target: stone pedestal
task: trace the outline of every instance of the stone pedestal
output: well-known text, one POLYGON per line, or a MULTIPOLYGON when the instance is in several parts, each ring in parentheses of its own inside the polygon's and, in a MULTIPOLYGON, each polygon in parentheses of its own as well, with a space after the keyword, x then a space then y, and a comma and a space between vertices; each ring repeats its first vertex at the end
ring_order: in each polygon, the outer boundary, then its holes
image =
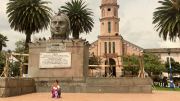
POLYGON ((50 92, 51 86, 54 82, 56 80, 60 81, 60 84, 62 88, 62 92, 66 92, 73 93, 71 92, 92 93, 145 93, 151 93, 152 91, 150 78, 143 78, 145 79, 137 78, 91 78, 87 77, 88 71, 88 65, 89 47, 84 40, 78 39, 80 40, 55 40, 43 41, 35 43, 31 43, 29 46, 29 66, 28 75, 33 78, 34 78, 37 92, 50 92))
POLYGON ((34 79, 30 78, 17 78, 5 77, 1 77, 0 80, 0 97, 7 97, 20 95, 25 94, 31 93, 35 92, 35 84, 34 79))
POLYGON ((74 40, 62 40, 58 39, 60 40, 52 40, 42 41, 34 43, 29 44, 29 54, 28 75, 29 77, 38 78, 56 78, 60 77, 67 78, 81 78, 86 77, 88 68, 88 63, 89 49, 89 45, 87 45, 85 40, 80 39, 74 40))

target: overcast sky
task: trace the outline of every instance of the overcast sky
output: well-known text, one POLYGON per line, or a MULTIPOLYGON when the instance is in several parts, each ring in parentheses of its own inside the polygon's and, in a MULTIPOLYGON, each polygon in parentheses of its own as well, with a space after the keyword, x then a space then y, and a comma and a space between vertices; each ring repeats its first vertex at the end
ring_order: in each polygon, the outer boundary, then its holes
MULTIPOLYGON (((166 42, 161 39, 163 38, 159 38, 159 34, 155 31, 154 26, 152 23, 153 12, 155 8, 159 6, 158 1, 159 0, 118 0, 118 4, 120 5, 119 11, 120 23, 120 33, 123 37, 124 39, 133 43, 143 48, 180 48, 180 42, 178 39, 176 43, 167 41, 166 42)), ((10 24, 8 22, 8 18, 6 12, 6 5, 9 0, 0 0, 0 33, 8 37, 9 41, 7 44, 8 47, 5 49, 14 49, 15 47, 15 42, 22 39, 25 39, 25 35, 14 30, 10 28, 10 24)), ((87 2, 89 8, 94 12, 94 16, 93 18, 95 22, 94 27, 91 33, 87 34, 89 35, 83 34, 81 37, 85 38, 90 42, 97 40, 97 37, 100 31, 100 26, 99 22, 100 14, 100 9, 99 7, 101 3, 101 0, 83 0, 87 2)), ((47 0, 45 1, 50 1, 52 2, 48 6, 52 8, 54 12, 57 12, 59 7, 65 4, 65 2, 69 1, 71 0, 47 0)), ((50 37, 50 31, 49 29, 33 35, 32 38, 46 37, 46 38, 50 37)))

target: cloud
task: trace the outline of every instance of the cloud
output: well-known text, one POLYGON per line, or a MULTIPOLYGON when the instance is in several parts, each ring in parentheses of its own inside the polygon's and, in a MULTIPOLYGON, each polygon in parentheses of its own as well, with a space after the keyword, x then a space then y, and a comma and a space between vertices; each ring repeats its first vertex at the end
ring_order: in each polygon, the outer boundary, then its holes
POLYGON ((10 27, 9 26, 7 17, 6 12, 6 5, 8 0, 1 0, 0 3, 0 22, 1 20, 0 25, 0 31, 6 30, 9 29, 10 31, 10 27))
POLYGON ((160 47, 163 48, 179 48, 180 46, 180 40, 177 40, 176 42, 166 41, 165 41, 161 40, 163 41, 159 42, 160 43, 160 47))
MULTIPOLYGON (((166 42, 161 39, 158 34, 154 29, 152 23, 153 12, 159 5, 156 0, 118 0, 118 4, 120 5, 119 11, 120 23, 119 29, 120 27, 120 33, 126 40, 131 42, 141 47, 146 48, 151 48, 170 47, 179 47, 179 41, 175 42, 177 43, 166 42)), ((0 27, 0 33, 2 33, 7 36, 10 41, 6 44, 8 44, 8 48, 6 49, 14 49, 15 47, 14 43, 19 40, 23 38, 25 39, 25 35, 14 30, 10 28, 10 26, 8 22, 8 18, 6 12, 6 5, 9 0, 0 0, 0 22, 1 20, 0 27)), ((87 34, 82 34, 81 37, 85 38, 89 41, 91 42, 95 41, 100 33, 100 24, 99 20, 100 16, 100 10, 99 5, 100 7, 101 0, 85 0, 87 3, 88 8, 92 9, 94 13, 93 20, 94 18, 94 27, 91 33, 87 34)), ((64 3, 69 1, 71 0, 45 0, 50 2, 52 3, 47 5, 55 12, 58 12, 59 7, 66 4, 64 3)), ((33 35, 32 38, 37 37, 46 37, 46 38, 50 37, 50 31, 49 29, 33 35)))
POLYGON ((154 29, 154 25, 152 23, 153 13, 156 7, 160 6, 157 2, 156 0, 121 0, 121 7, 119 11, 120 17, 121 18, 120 25, 120 32, 125 39, 143 48, 155 48, 166 47, 168 46, 173 48, 176 47, 180 47, 178 46, 179 44, 177 40, 177 43, 172 43, 163 41, 159 36, 158 31, 157 33, 154 29))

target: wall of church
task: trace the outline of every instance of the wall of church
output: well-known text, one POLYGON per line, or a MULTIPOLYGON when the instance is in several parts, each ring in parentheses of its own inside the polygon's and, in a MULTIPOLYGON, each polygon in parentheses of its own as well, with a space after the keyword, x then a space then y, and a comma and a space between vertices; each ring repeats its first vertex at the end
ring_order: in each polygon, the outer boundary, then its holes
POLYGON ((94 42, 94 44, 93 42, 89 48, 89 55, 91 56, 93 54, 96 56, 98 56, 98 40, 94 42))
POLYGON ((139 47, 137 47, 137 46, 130 43, 124 42, 123 46, 124 44, 123 49, 124 47, 124 55, 133 55, 134 54, 135 55, 139 55, 137 56, 142 55, 143 49, 139 47))
POLYGON ((120 55, 122 55, 122 41, 120 39, 116 39, 111 38, 107 39, 99 39, 98 42, 98 46, 99 44, 98 48, 99 46, 98 53, 100 56, 104 56, 105 52, 106 54, 105 49, 105 42, 107 42, 107 54, 111 53, 112 55, 113 51, 113 41, 115 44, 115 54, 120 55), (111 49, 109 46, 109 41, 111 44, 111 49))
POLYGON ((116 4, 117 2, 117 0, 102 0, 101 4, 103 5, 106 4, 116 4))
POLYGON ((115 36, 115 35, 120 33, 118 33, 119 31, 119 26, 118 28, 119 24, 119 21, 117 20, 102 20, 101 23, 101 35, 106 36, 115 36), (108 24, 109 23, 111 23, 111 29, 109 30, 111 30, 109 33, 108 24))
POLYGON ((101 12, 102 14, 101 13, 102 18, 107 17, 118 17, 118 13, 117 10, 119 6, 106 6, 104 7, 103 7, 101 12))

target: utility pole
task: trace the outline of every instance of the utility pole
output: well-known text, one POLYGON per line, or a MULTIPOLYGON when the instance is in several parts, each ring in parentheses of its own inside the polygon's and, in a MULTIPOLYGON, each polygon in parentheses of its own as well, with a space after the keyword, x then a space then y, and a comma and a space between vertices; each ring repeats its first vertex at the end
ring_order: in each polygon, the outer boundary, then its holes
POLYGON ((170 88, 174 88, 173 78, 172 75, 172 71, 171 60, 170 53, 170 49, 168 49, 168 53, 169 59, 168 58, 169 62, 170 75, 170 88))

